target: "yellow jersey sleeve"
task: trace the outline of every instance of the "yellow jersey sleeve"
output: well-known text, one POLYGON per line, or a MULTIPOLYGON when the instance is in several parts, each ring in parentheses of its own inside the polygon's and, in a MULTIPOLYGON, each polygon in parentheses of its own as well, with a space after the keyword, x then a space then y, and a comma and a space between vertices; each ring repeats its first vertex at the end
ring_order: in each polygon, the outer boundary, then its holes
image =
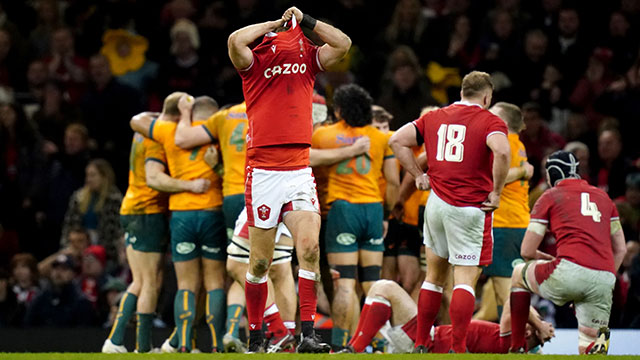
POLYGON ((161 144, 157 142, 147 138, 144 139, 145 155, 145 161, 156 161, 161 163, 168 169, 167 165, 167 161, 166 154, 161 144))
POLYGON ((393 134, 394 133, 390 131, 387 135, 387 143, 384 154, 384 159, 394 158, 395 156, 393 152, 393 151, 389 145, 389 140, 390 138, 393 134))
POLYGON ((171 125, 167 121, 163 121, 156 118, 151 122, 149 132, 149 138, 156 141, 160 143, 165 143, 168 139, 169 136, 173 136, 172 127, 166 125, 171 125))
POLYGON ((224 111, 218 111, 208 118, 206 122, 201 125, 210 137, 212 142, 219 138, 219 130, 218 132, 220 122, 220 118, 224 119, 224 111))

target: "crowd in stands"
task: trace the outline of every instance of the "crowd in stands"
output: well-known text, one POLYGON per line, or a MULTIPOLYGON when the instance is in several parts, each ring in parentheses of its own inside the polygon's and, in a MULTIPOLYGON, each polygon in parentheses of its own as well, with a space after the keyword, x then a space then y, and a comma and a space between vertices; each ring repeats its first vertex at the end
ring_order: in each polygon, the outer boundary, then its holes
MULTIPOLYGON (((552 0, 525 1, 417 0, 378 1, 338 0, 297 3, 284 0, 177 0, 155 1, 127 0, 0 0, 0 326, 60 326, 109 325, 118 297, 130 281, 119 219, 120 202, 126 189, 131 138, 130 117, 144 110, 159 111, 165 96, 174 91, 211 96, 223 105, 242 102, 241 80, 227 56, 227 36, 241 26, 278 18, 284 9, 293 5, 342 29, 354 42, 345 60, 318 76, 315 89, 329 100, 338 85, 355 82, 366 88, 378 103, 393 115, 391 131, 418 117, 422 107, 445 104, 458 100, 461 77, 471 69, 489 72, 495 85, 494 101, 507 101, 522 107, 526 128, 520 135, 536 173, 531 180, 531 204, 546 188, 542 164, 546 155, 561 148, 574 152, 580 161, 581 176, 608 193, 618 206, 629 252, 618 275, 611 326, 640 328, 640 143, 636 137, 640 134, 640 0, 620 0, 593 2, 552 0)), ((558 326, 573 326, 571 309, 548 309, 558 326)), ((170 271, 165 278, 169 288, 174 278, 170 271)), ((159 315, 169 324, 173 317, 159 315)), ((170 299, 163 305, 171 313, 170 299)))

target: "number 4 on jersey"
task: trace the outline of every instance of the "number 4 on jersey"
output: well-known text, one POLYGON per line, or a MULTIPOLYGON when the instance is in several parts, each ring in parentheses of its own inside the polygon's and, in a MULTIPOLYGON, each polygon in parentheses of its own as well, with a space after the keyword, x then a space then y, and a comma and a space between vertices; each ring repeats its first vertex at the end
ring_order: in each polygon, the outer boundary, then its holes
POLYGON ((601 214, 597 207, 596 203, 590 201, 590 194, 585 192, 581 193, 581 214, 584 216, 591 216, 594 222, 601 222, 601 214))
POLYGON ((454 124, 448 125, 443 123, 438 130, 437 134, 438 138, 436 160, 440 161, 455 162, 462 162, 464 155, 464 147, 463 142, 465 138, 466 130, 466 126, 454 124))

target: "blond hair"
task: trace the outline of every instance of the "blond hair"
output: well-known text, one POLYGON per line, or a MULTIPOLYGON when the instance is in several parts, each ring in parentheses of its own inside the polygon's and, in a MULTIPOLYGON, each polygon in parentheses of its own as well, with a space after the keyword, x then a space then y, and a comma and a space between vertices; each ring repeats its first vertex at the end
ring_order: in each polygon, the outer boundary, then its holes
MULTIPOLYGON (((115 175, 112 167, 105 159, 95 159, 90 161, 87 167, 94 166, 103 179, 100 189, 98 193, 98 198, 93 211, 99 212, 101 211, 115 183, 115 175)), ((84 187, 79 190, 78 197, 78 204, 80 212, 84 214, 88 211, 92 196, 92 192, 86 184, 84 187)))
POLYGON ((498 102, 493 106, 499 108, 503 116, 502 120, 507 124, 509 130, 513 132, 518 133, 523 130, 524 130, 525 126, 522 113, 520 108, 514 104, 503 102, 498 102))
POLYGON ((187 94, 183 92, 173 92, 165 98, 163 105, 162 113, 166 115, 170 115, 179 116, 180 112, 178 105, 179 101, 182 96, 187 94))
POLYGON ((466 98, 472 98, 482 94, 485 90, 490 90, 492 91, 494 87, 489 74, 485 72, 473 71, 466 75, 465 75, 462 81, 462 96, 466 98))

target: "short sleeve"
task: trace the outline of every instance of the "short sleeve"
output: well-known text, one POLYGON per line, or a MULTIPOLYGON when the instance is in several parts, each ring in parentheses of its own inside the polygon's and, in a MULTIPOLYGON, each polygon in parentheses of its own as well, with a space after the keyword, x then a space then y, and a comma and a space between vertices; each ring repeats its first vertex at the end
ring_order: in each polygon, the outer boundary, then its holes
POLYGON ((487 127, 486 134, 486 138, 494 134, 500 133, 506 136, 507 136, 508 132, 507 126, 506 126, 505 122, 496 116, 492 114, 491 113, 489 123, 487 127))
POLYGON ((321 149, 322 147, 322 141, 324 130, 325 129, 321 128, 313 132, 311 142, 312 148, 321 149))
POLYGON ((531 215, 530 221, 539 223, 547 225, 549 222, 550 209, 552 205, 552 198, 550 195, 550 191, 547 191, 538 199, 533 208, 531 215))
POLYGON ((164 125, 163 121, 158 121, 157 118, 151 122, 149 130, 149 138, 158 142, 163 143, 167 137, 168 131, 168 127, 164 125))
POLYGON ((392 134, 390 132, 386 138, 386 146, 384 154, 384 158, 385 160, 388 159, 396 157, 392 149, 389 144, 389 140, 392 134))
POLYGON ((203 128, 207 133, 213 142, 219 137, 219 126, 220 122, 219 119, 222 115, 219 113, 217 113, 209 117, 205 123, 201 125, 203 128))
POLYGON ((425 133, 425 123, 426 123, 425 119, 428 114, 428 113, 424 115, 413 121, 412 123, 416 129, 416 139, 417 145, 421 145, 424 143, 425 133))
POLYGON ((616 206, 612 201, 611 204, 612 208, 611 217, 611 221, 615 221, 620 220, 619 214, 616 206))
POLYGON ((157 143, 157 142, 150 139, 144 139, 145 153, 145 162, 150 161, 156 161, 163 164, 167 168, 167 161, 165 152, 161 144, 157 143))
POLYGON ((325 70, 320 61, 319 55, 320 51, 319 52, 320 47, 313 45, 308 42, 307 43, 307 48, 309 52, 311 59, 310 58, 311 63, 311 67, 314 74, 325 71, 325 70))

